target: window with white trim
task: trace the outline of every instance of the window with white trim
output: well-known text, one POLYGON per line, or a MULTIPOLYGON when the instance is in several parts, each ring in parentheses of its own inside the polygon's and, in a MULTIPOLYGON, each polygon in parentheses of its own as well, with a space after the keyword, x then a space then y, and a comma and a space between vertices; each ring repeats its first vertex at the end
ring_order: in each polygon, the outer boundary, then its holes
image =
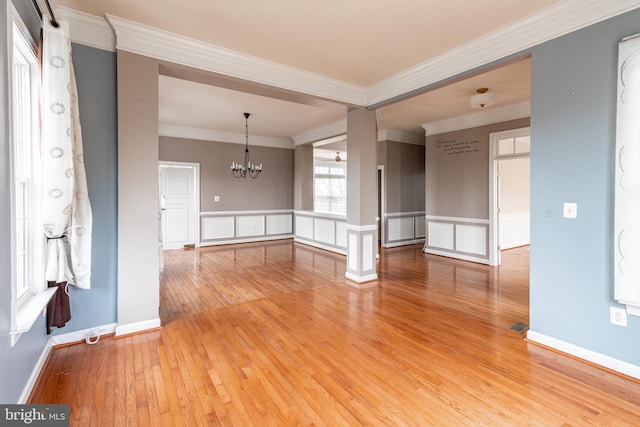
POLYGON ((38 94, 38 85, 36 45, 14 9, 13 19, 11 59, 12 65, 10 79, 11 90, 10 94, 11 114, 10 145, 12 230, 11 234, 12 248, 12 327, 11 332, 13 346, 22 332, 28 331, 48 302, 51 292, 44 292, 43 262, 44 238, 39 226, 39 188, 40 184, 39 167, 38 94))
POLYGON ((346 215, 347 211, 347 171, 345 162, 337 162, 325 159, 314 159, 314 211, 320 213, 329 213, 333 214, 346 215))

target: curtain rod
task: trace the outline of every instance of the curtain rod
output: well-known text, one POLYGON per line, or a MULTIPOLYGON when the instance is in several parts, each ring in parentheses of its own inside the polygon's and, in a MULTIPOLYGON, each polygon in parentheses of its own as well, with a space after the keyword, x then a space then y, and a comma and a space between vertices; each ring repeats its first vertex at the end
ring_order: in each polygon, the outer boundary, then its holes
MULTIPOLYGON (((59 27, 59 25, 52 10, 49 0, 44 0, 51 18, 51 23, 55 28, 59 27)), ((32 3, 40 18, 42 20, 43 16, 42 12, 38 4, 37 0, 32 0, 32 3)))

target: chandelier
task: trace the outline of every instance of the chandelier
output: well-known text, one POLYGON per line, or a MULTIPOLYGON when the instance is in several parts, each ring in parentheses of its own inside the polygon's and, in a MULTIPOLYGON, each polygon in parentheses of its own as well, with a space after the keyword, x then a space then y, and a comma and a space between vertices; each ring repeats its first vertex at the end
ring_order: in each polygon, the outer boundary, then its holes
POLYGON ((245 149, 244 160, 242 164, 239 164, 233 161, 230 167, 234 177, 239 178, 246 178, 247 175, 254 179, 258 177, 262 171, 262 162, 258 165, 250 163, 249 155, 248 136, 248 119, 251 113, 244 113, 246 130, 245 137, 245 149))

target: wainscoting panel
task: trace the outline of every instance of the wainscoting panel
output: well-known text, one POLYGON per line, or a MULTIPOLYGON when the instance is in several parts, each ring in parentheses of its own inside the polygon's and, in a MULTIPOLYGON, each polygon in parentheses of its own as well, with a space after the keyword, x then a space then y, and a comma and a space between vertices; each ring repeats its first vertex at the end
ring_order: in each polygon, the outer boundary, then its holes
POLYGON ((295 231, 296 237, 300 237, 306 239, 313 240, 314 236, 314 220, 312 217, 296 216, 296 227, 295 231))
POLYGON ((260 236, 265 235, 265 215, 252 215, 250 216, 239 216, 236 218, 237 226, 237 237, 260 236))
POLYGON ((295 211, 295 240, 312 246, 346 255, 347 243, 346 217, 339 215, 325 214, 306 211, 295 211))
POLYGON ((423 243, 425 238, 425 212, 401 212, 399 213, 388 213, 383 215, 383 219, 381 225, 383 227, 382 236, 384 240, 381 245, 386 248, 394 247, 418 243, 423 243))
POLYGON ((347 245, 347 238, 346 221, 339 221, 337 222, 336 223, 336 246, 346 249, 347 245))
POLYGON ((428 246, 450 250, 454 250, 454 236, 453 234, 454 228, 453 224, 437 222, 428 222, 428 246))
POLYGON ((388 218, 388 240, 390 241, 405 240, 414 238, 414 229, 415 231, 414 219, 413 217, 395 218, 388 218))
POLYGON ((288 234, 292 233, 292 214, 282 214, 280 215, 270 215, 266 217, 267 223, 267 235, 282 234, 288 234))
POLYGON ((235 234, 235 216, 226 216, 224 217, 208 217, 202 218, 202 240, 225 239, 234 238, 235 234))
POLYGON ((465 252, 479 255, 486 256, 487 252, 487 245, 486 226, 480 226, 456 224, 456 251, 465 252))
POLYGON ((450 217, 436 216, 427 216, 427 242, 424 248, 424 252, 433 254, 440 255, 487 264, 489 263, 488 254, 488 229, 489 221, 484 219, 450 217))
POLYGON ((426 234, 426 218, 423 214, 422 216, 415 217, 415 237, 418 238, 425 238, 426 234))
POLYGON ((314 240, 322 243, 331 245, 335 245, 336 241, 336 231, 335 220, 320 218, 314 218, 314 240))
POLYGON ((201 227, 200 246, 239 243, 290 238, 292 237, 293 211, 279 210, 277 211, 245 211, 223 212, 204 212, 200 214, 201 227))

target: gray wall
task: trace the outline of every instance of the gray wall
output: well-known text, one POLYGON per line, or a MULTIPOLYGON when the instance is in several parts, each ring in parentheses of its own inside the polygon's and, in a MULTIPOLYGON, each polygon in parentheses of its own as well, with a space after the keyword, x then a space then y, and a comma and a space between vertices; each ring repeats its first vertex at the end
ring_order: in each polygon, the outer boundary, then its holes
POLYGON ((483 219, 489 219, 489 137, 490 133, 529 126, 529 118, 520 119, 426 137, 426 210, 427 215, 483 219))
POLYGON ((629 316, 628 327, 613 326, 609 321, 609 306, 617 306, 613 299, 613 263, 614 166, 616 111, 617 44, 623 37, 640 32, 640 10, 636 10, 535 47, 532 52, 532 69, 531 220, 530 330, 636 365, 640 367, 640 317, 629 316), (569 201, 578 204, 578 218, 571 220, 562 218, 562 203, 569 201))
POLYGON ((239 144, 205 141, 166 137, 159 137, 159 159, 166 161, 178 161, 200 163, 201 187, 201 203, 200 208, 202 212, 224 211, 293 209, 293 178, 294 150, 250 145, 251 160, 263 164, 263 171, 257 179, 233 177, 229 167, 232 161, 241 162, 244 155, 244 145, 239 144), (220 202, 214 202, 214 195, 220 196, 220 202))
POLYGON ((117 263, 117 106, 116 57, 115 53, 88 47, 83 45, 73 44, 72 51, 77 83, 88 190, 91 203, 93 219, 91 290, 83 290, 70 287, 72 319, 65 327, 58 330, 54 329, 54 334, 62 334, 116 322, 117 263))
POLYGON ((384 153, 384 163, 379 163, 385 166, 384 173, 386 184, 385 194, 386 198, 386 213, 416 212, 425 211, 425 147, 423 146, 392 141, 386 141, 380 144, 384 153))
POLYGON ((295 147, 294 158, 294 210, 313 211, 314 207, 314 189, 313 146, 309 145, 300 145, 295 147))

